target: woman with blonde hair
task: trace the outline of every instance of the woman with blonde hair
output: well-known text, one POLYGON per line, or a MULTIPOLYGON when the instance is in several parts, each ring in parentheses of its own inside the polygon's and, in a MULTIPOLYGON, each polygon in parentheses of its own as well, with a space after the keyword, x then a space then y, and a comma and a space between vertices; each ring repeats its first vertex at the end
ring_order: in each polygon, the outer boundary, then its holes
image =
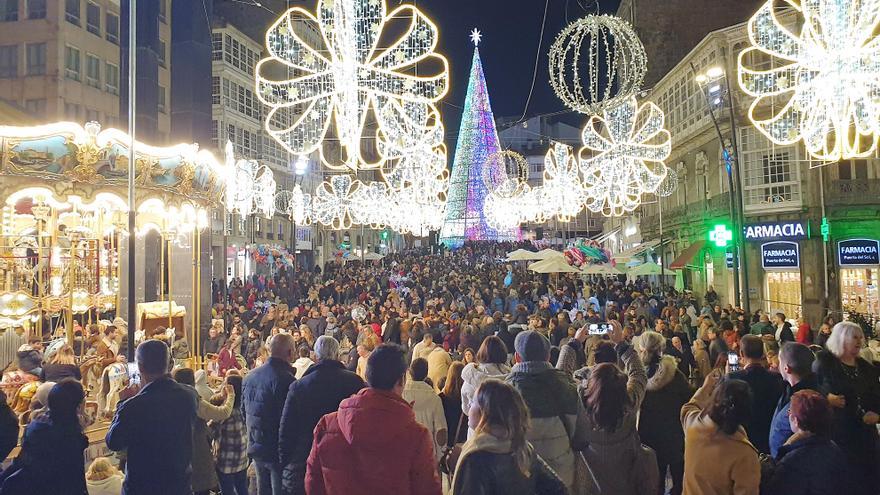
POLYGON ((86 472, 86 484, 89 495, 120 495, 124 478, 120 471, 110 463, 109 459, 105 457, 98 457, 91 463, 86 472))
POLYGON ((47 363, 43 365, 40 375, 40 382, 58 382, 65 378, 73 378, 80 381, 82 377, 80 368, 75 364, 76 360, 73 349, 69 344, 63 344, 51 357, 47 363))
POLYGON ((479 494, 483 495, 524 493, 545 495, 566 493, 566 488, 560 479, 536 453, 526 438, 530 425, 530 416, 524 400, 518 391, 510 385, 495 379, 489 379, 481 383, 468 412, 468 424, 476 434, 464 444, 453 478, 453 494, 479 494))
POLYGON ((846 321, 835 324, 826 343, 826 350, 819 352, 813 366, 817 376, 820 392, 825 395, 832 407, 833 417, 832 439, 843 451, 851 468, 850 474, 863 491, 858 493, 871 493, 869 487, 877 486, 878 434, 876 426, 880 420, 880 382, 878 369, 860 356, 861 349, 866 345, 864 333, 859 325, 846 321))

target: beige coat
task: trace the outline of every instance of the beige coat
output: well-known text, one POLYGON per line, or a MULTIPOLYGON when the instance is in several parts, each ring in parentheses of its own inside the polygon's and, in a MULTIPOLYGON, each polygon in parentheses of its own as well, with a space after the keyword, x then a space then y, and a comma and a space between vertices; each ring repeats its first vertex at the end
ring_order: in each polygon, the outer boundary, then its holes
POLYGON ((748 439, 745 430, 741 427, 732 435, 727 435, 719 430, 718 426, 705 412, 711 401, 711 391, 701 387, 690 401, 682 407, 681 416, 682 425, 685 432, 685 450, 684 495, 755 495, 759 493, 760 477, 760 466, 757 451, 748 439))

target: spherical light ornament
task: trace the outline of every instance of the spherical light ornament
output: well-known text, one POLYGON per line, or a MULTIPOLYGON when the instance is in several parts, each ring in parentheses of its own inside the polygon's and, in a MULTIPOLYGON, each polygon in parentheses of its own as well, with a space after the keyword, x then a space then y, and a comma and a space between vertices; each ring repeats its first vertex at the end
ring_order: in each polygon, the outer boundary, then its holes
POLYGON ((524 156, 514 151, 505 150, 491 154, 487 159, 482 171, 482 179, 488 190, 503 197, 512 197, 528 179, 528 162, 524 156))
POLYGON ((363 306, 359 305, 352 308, 351 315, 352 319, 359 323, 364 321, 367 316, 367 310, 363 306))
POLYGON ((666 176, 660 184, 656 192, 657 196, 664 197, 669 197, 674 193, 678 186, 678 175, 673 168, 667 168, 666 176))
POLYGON ((617 106, 639 90, 647 70, 647 59, 644 47, 633 29, 626 21, 614 16, 602 15, 582 18, 570 24, 560 33, 550 49, 549 56, 550 82, 558 97, 570 108, 581 113, 591 115, 600 113, 603 108, 617 106))

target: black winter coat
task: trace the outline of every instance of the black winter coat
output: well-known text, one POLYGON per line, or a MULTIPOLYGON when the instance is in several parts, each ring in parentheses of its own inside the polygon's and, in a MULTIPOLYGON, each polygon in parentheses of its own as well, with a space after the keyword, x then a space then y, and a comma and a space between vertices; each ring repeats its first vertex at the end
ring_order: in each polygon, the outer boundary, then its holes
POLYGON ((355 394, 365 386, 363 380, 357 375, 349 371, 338 361, 320 361, 308 369, 302 378, 290 384, 281 417, 278 450, 282 464, 305 464, 311 450, 313 439, 313 432, 320 419, 326 414, 337 411, 341 401, 355 394))
POLYGON ((88 441, 81 431, 77 423, 67 424, 54 424, 47 415, 30 423, 24 433, 21 452, 10 468, 11 472, 2 484, 1 495, 86 495, 84 451, 88 446, 88 441))
POLYGON ((115 451, 127 450, 127 463, 124 490, 125 495, 151 495, 160 493, 170 495, 190 494, 191 490, 192 428, 198 410, 198 395, 191 387, 178 384, 169 377, 165 376, 143 387, 137 395, 119 404, 113 421, 105 438, 108 449, 115 451))
POLYGON ((290 364, 278 358, 270 357, 266 363, 247 374, 242 383, 242 415, 245 420, 248 432, 248 455, 255 460, 270 462, 279 462, 278 442, 281 417, 290 385, 295 381, 295 370, 290 364))
POLYGON ((19 431, 18 418, 5 401, 5 397, 0 393, 0 459, 5 459, 18 443, 19 431))
POLYGON ((687 379, 676 366, 675 358, 665 355, 661 359, 656 371, 648 379, 645 396, 640 407, 638 431, 641 442, 652 448, 656 453, 658 460, 671 463, 683 461, 684 451, 684 434, 680 417, 682 406, 688 402, 693 394, 687 379))
POLYGON ((807 495, 829 495, 853 493, 851 469, 839 447, 826 437, 811 436, 794 441, 780 448, 778 460, 772 475, 762 488, 762 493, 766 495, 788 494, 807 495))
POLYGON ((752 365, 740 371, 730 373, 728 378, 742 380, 749 384, 752 395, 751 419, 744 425, 750 441, 761 453, 770 454, 769 439, 770 425, 777 405, 784 390, 783 382, 780 375, 769 371, 766 367, 759 365, 752 365))
POLYGON ((510 454, 502 454, 485 451, 476 451, 463 457, 457 467, 454 477, 453 495, 563 495, 567 493, 566 487, 545 461, 535 454, 533 458, 530 477, 524 476, 516 464, 514 457, 510 454))
POLYGON ((862 417, 866 411, 880 412, 880 383, 878 383, 878 369, 864 359, 858 358, 854 377, 851 373, 855 370, 848 368, 836 357, 828 351, 821 351, 812 365, 817 376, 819 393, 826 394, 844 395, 846 403, 844 409, 833 408, 833 420, 832 439, 840 447, 850 464, 854 467, 852 475, 859 480, 858 484, 862 486, 872 484, 876 474, 878 435, 876 427, 864 424, 862 417))

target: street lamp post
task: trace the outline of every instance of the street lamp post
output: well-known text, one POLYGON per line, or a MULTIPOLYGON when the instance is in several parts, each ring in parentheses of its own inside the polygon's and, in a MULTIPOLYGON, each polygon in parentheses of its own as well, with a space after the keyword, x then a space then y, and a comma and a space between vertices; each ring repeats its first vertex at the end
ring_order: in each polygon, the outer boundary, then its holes
MULTIPOLYGON (((719 139, 725 161, 730 196, 729 201, 729 213, 733 225, 735 243, 733 251, 734 289, 738 305, 743 308, 746 313, 750 313, 748 274, 748 270, 744 265, 743 272, 744 294, 740 289, 740 260, 745 265, 745 253, 742 230, 744 222, 741 199, 736 198, 742 191, 741 181, 739 177, 740 163, 735 116, 733 106, 733 97, 728 76, 722 68, 717 66, 707 69, 705 73, 698 73, 696 77, 696 81, 705 99, 714 127, 719 139), (727 87, 731 133, 731 150, 725 143, 715 111, 716 106, 722 106, 724 95, 722 83, 727 87)), ((691 63, 692 70, 697 74, 696 66, 691 63)))

